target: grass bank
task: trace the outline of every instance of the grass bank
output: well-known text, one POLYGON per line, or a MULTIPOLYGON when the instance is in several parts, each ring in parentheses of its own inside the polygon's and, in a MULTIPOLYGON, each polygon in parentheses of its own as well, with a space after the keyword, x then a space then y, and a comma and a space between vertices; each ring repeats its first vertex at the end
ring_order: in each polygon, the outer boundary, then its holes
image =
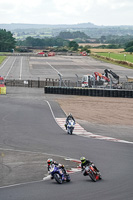
POLYGON ((127 61, 133 63, 133 55, 131 54, 122 53, 118 53, 106 52, 107 53, 103 52, 105 53, 101 52, 103 53, 97 53, 97 55, 104 56, 106 57, 115 59, 123 61, 127 61))
POLYGON ((0 56, 0 64, 3 62, 6 57, 7 56, 0 56))
POLYGON ((115 64, 128 68, 133 69, 133 55, 121 53, 122 54, 118 53, 120 54, 112 53, 92 53, 91 56, 100 60, 105 61, 110 63, 115 64))

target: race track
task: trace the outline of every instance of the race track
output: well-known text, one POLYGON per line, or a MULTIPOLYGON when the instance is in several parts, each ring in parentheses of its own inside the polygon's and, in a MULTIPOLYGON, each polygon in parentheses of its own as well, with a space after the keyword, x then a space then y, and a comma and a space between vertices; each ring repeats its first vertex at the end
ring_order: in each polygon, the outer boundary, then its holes
MULTIPOLYGON (((65 183, 61 185, 57 184, 54 180, 50 180, 42 181, 43 176, 32 180, 27 177, 26 175, 29 169, 23 170, 21 159, 16 167, 22 167, 22 172, 18 178, 16 175, 16 184, 3 184, 0 188, 0 200, 41 200, 62 199, 66 200, 71 199, 78 200, 76 199, 85 200, 91 199, 98 200, 131 200, 133 197, 133 192, 132 188, 133 182, 132 168, 133 164, 133 145, 131 144, 121 143, 82 137, 77 135, 67 135, 65 131, 57 124, 55 118, 64 118, 65 114, 51 96, 44 95, 42 89, 26 88, 7 88, 8 92, 6 96, 0 96, 0 108, 1 112, 0 119, 0 153, 4 152, 3 159, 1 155, 1 170, 4 169, 4 162, 7 162, 7 169, 9 165, 11 170, 13 170, 12 165, 6 158, 6 150, 13 151, 19 151, 20 154, 25 152, 25 158, 29 151, 29 153, 44 154, 56 155, 60 162, 60 157, 67 157, 75 159, 79 159, 82 155, 93 161, 100 170, 103 178, 104 179, 95 183, 90 180, 89 177, 84 177, 81 172, 77 172, 70 175, 72 180, 70 183, 65 183), (25 182, 21 183, 21 176, 25 176, 25 182)), ((27 58, 23 57, 22 63, 25 60, 27 64, 21 64, 16 66, 23 66, 20 71, 14 70, 15 77, 20 77, 33 75, 36 79, 38 75, 45 77, 45 73, 43 74, 38 71, 30 70, 31 65, 28 65, 27 58)), ((11 59, 15 63, 12 56, 8 61, 6 66, 0 69, 3 74, 8 77, 15 66, 8 62, 11 59), (10 66, 12 66, 11 70, 9 71, 10 66)), ((74 71, 69 70, 69 73, 64 71, 68 71, 65 67, 57 67, 53 64, 52 66, 62 74, 69 78, 74 77, 74 71)), ((7 181, 9 176, 11 181, 10 171, 4 177, 7 181)), ((88 58, 82 59, 79 62, 89 62, 88 58)), ((97 63, 97 70, 98 68, 98 64, 101 65, 98 61, 94 61, 89 58, 91 62, 97 63)), ((43 170, 42 168, 42 174, 47 170, 45 165, 43 170)), ((50 76, 54 76, 56 74, 54 69, 52 67, 53 74, 50 76)), ((124 73, 118 65, 118 67, 122 75, 124 73)), ((40 163, 36 163, 36 167, 39 167, 39 165, 42 161, 40 159, 40 163)), ((30 156, 34 158, 34 154, 30 156)), ((43 161, 46 165, 46 160, 43 161)), ((32 166, 34 167, 34 161, 32 166)))

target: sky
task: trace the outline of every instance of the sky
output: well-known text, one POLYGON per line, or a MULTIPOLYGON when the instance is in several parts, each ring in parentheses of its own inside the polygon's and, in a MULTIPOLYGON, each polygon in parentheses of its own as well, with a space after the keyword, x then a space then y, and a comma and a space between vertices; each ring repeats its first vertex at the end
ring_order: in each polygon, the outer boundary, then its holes
POLYGON ((90 22, 96 25, 112 26, 113 25, 133 25, 133 0, 0 0, 0 24, 20 23, 33 24, 73 24, 86 23, 90 22))

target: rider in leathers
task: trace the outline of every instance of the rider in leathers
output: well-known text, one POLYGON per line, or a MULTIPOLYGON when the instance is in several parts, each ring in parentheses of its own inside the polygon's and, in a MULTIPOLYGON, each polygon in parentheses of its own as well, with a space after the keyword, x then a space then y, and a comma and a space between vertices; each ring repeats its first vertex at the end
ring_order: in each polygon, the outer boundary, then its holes
POLYGON ((70 112, 66 119, 66 123, 65 126, 67 130, 67 125, 69 120, 73 120, 75 123, 75 120, 71 113, 70 112))
MULTIPOLYGON (((96 170, 97 174, 100 174, 99 170, 97 168, 92 161, 88 160, 84 157, 82 157, 80 158, 81 162, 81 170, 83 171, 86 166, 91 165, 92 165, 95 170, 96 170)), ((87 175, 85 171, 83 174, 85 177, 87 175)))
MULTIPOLYGON (((65 169, 64 166, 65 165, 60 164, 55 161, 52 161, 54 160, 50 158, 50 159, 47 160, 48 168, 48 172, 50 172, 50 170, 53 166, 54 165, 58 166, 61 170, 62 168, 63 176, 62 175, 63 179, 65 179, 64 175, 66 175, 67 174, 65 169)), ((50 178, 53 179, 53 177, 50 178)))

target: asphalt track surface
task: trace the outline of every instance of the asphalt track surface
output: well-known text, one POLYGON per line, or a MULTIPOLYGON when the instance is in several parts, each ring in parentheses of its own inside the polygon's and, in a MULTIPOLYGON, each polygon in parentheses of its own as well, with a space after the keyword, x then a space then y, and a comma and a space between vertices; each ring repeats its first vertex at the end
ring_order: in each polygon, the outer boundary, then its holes
POLYGON ((59 78, 59 74, 61 74, 63 80, 72 80, 76 82, 77 80, 75 73, 76 73, 81 81, 82 76, 87 74, 91 74, 94 72, 99 72, 104 73, 104 69, 110 69, 120 76, 120 81, 122 81, 126 80, 126 76, 130 77, 132 73, 132 69, 126 69, 126 68, 96 60, 90 57, 74 56, 66 56, 44 57, 34 57, 14 56, 9 56, 0 67, 0 75, 5 77, 5 79, 10 79, 31 80, 29 79, 39 80, 37 79, 43 80, 47 78, 51 78, 55 79, 59 78))
POLYGON ((104 179, 95 183, 90 180, 89 177, 85 177, 79 172, 72 174, 71 175, 72 182, 59 185, 53 180, 40 181, 5 187, 0 187, 0 200, 41 200, 62 199, 66 200, 71 199, 89 200, 87 199, 102 200, 133 200, 133 192, 132 188, 133 184, 133 175, 132 171, 133 161, 133 145, 131 144, 120 143, 81 137, 76 135, 68 135, 59 127, 54 118, 54 117, 65 117, 65 114, 53 100, 50 96, 45 95, 42 90, 26 88, 21 89, 13 88, 8 91, 7 96, 1 96, 0 99, 0 141, 0 149, 10 149, 24 151, 46 153, 78 159, 83 155, 93 161, 100 170, 104 179))

